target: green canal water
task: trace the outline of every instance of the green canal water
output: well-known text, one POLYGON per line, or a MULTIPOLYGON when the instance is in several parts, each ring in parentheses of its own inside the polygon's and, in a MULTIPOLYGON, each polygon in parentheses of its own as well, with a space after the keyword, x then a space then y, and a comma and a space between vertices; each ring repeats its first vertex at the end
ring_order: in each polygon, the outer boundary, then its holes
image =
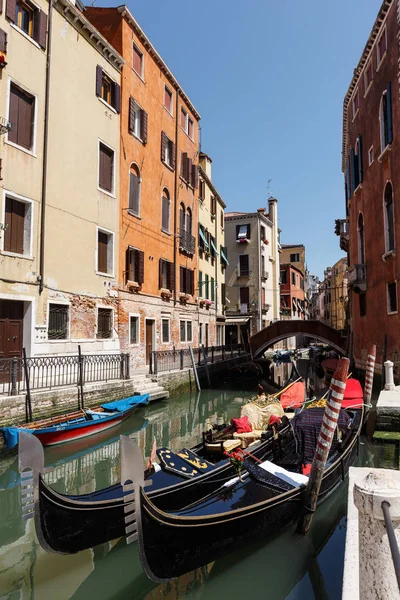
MULTIPOLYGON (((37 542, 32 519, 25 522, 21 517, 19 480, 16 457, 0 460, 0 600, 104 600, 219 599, 242 600, 246 598, 290 599, 341 598, 341 592, 346 525, 346 483, 316 512, 311 531, 307 537, 296 536, 293 526, 274 538, 245 547, 241 551, 214 562, 165 584, 157 585, 148 580, 141 569, 136 544, 126 545, 124 540, 117 540, 72 556, 49 554, 43 551, 37 542)), ((187 394, 140 409, 118 429, 105 434, 45 451, 46 466, 53 468, 45 477, 55 489, 72 494, 87 493, 114 483, 120 476, 119 434, 130 435, 136 439, 145 457, 149 456, 155 436, 158 446, 169 446, 175 450, 198 443, 207 422, 225 422, 239 415, 241 404, 251 393, 239 389, 221 390, 204 390, 200 395, 187 394)), ((371 445, 363 438, 360 448, 360 464, 393 466, 399 452, 371 445)))

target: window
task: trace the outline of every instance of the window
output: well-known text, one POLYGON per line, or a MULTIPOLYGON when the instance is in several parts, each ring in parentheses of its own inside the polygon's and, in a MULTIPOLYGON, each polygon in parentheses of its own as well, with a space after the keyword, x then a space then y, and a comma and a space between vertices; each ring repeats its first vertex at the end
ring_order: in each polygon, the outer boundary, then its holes
POLYGON ((368 161, 370 167, 373 162, 374 162, 374 149, 372 145, 368 151, 368 161))
POLYGON ((5 197, 5 215, 4 220, 5 230, 3 234, 4 243, 3 250, 11 253, 29 256, 31 253, 31 234, 32 214, 33 206, 31 202, 24 202, 8 196, 5 197))
POLYGON ((6 17, 27 35, 37 42, 44 50, 46 46, 47 24, 47 15, 42 11, 28 1, 18 0, 16 2, 8 1, 6 5, 6 17))
POLYGON ((291 276, 292 274, 291 280, 292 278, 292 285, 296 285, 296 275, 293 271, 292 273, 291 276))
POLYGON ((185 232, 186 228, 185 215, 185 207, 183 203, 180 203, 180 214, 179 218, 180 228, 180 232, 181 234, 185 232))
POLYGON ((162 230, 165 232, 169 233, 170 229, 170 198, 168 190, 164 188, 162 196, 162 230))
POLYGON ((186 215, 186 222, 185 229, 186 233, 190 234, 191 236, 192 232, 192 213, 190 209, 191 208, 187 208, 186 215))
POLYGON ((101 274, 106 274, 113 275, 113 233, 108 232, 98 229, 97 232, 97 272, 101 274))
POLYGON ((129 100, 129 121, 128 125, 130 133, 139 139, 143 144, 147 144, 148 124, 148 116, 147 112, 143 110, 133 97, 131 96, 129 100))
POLYGON ((187 132, 189 136, 193 141, 194 137, 194 123, 193 121, 189 116, 188 121, 188 128, 187 132))
POLYGON ((236 236, 237 242, 245 242, 249 240, 250 238, 250 224, 245 224, 247 225, 237 225, 236 228, 236 236))
POLYGON ((371 59, 370 61, 366 68, 364 72, 364 80, 365 94, 366 94, 373 80, 374 74, 373 66, 373 62, 371 59))
POLYGON ((261 255, 261 277, 263 278, 265 275, 265 256, 263 255, 261 255))
POLYGON ((192 342, 192 321, 188 321, 182 320, 180 322, 180 341, 183 342, 192 342))
POLYGON ((280 283, 283 284, 287 284, 287 271, 285 270, 286 271, 281 270, 280 273, 280 283))
POLYGON ((381 152, 383 152, 388 145, 392 143, 393 139, 392 118, 391 90, 391 85, 389 82, 387 89, 383 94, 381 99, 379 112, 380 128, 381 152))
POLYGON ((387 289, 388 309, 388 314, 397 313, 397 281, 387 284, 387 289))
POLYGON ((132 314, 129 318, 129 342, 131 345, 135 345, 139 344, 139 316, 132 316, 132 314))
POLYGON ((193 164, 191 160, 186 152, 181 152, 181 164, 180 177, 185 180, 187 184, 191 186, 195 189, 198 185, 198 165, 193 164))
POLYGON ((264 226, 261 226, 260 229, 260 236, 262 241, 264 241, 266 238, 266 230, 264 226))
POLYGON ((247 287, 241 287, 239 292, 240 304, 240 312, 243 313, 247 313, 249 309, 249 288, 247 287))
POLYGON ((188 113, 182 108, 181 109, 181 117, 180 122, 181 126, 184 130, 187 133, 188 113))
POLYGON ((211 296, 210 300, 214 302, 215 298, 215 281, 213 277, 211 277, 211 284, 210 282, 211 288, 211 296))
POLYGON ((194 271, 180 266, 180 292, 185 294, 192 295, 194 294, 194 271))
POLYGON ((221 229, 224 229, 224 212, 222 209, 220 212, 220 223, 221 229))
POLYGON ((386 185, 384 195, 385 213, 384 217, 385 225, 385 247, 386 253, 394 249, 394 221, 393 198, 392 186, 389 181, 386 185))
POLYGON ((202 297, 203 281, 202 279, 203 275, 201 271, 199 271, 198 282, 198 293, 200 298, 202 297))
POLYGON ((121 96, 120 91, 120 86, 115 82, 105 73, 100 65, 97 65, 96 72, 96 95, 102 99, 119 113, 120 111, 120 100, 121 96))
POLYGON ((363 214, 360 212, 359 214, 357 227, 358 231, 358 256, 359 264, 365 264, 365 254, 364 231, 364 223, 363 214))
POLYGON ((69 309, 68 305, 53 304, 49 304, 48 331, 48 340, 64 340, 68 338, 68 331, 69 309))
POLYGON ((97 339, 108 339, 112 338, 112 333, 113 327, 112 320, 112 309, 104 308, 98 308, 97 325, 97 336, 96 334, 97 339))
POLYGON ((360 105, 359 104, 359 92, 358 87, 355 92, 352 100, 353 114, 353 119, 354 119, 356 115, 360 105))
POLYGON ((300 257, 299 253, 294 253, 296 254, 290 254, 290 262, 298 262, 300 261, 300 257))
POLYGON ((367 310, 366 303, 366 293, 360 293, 359 296, 359 305, 360 317, 365 317, 366 315, 366 308, 367 310))
POLYGON ((162 343, 169 343, 170 341, 170 319, 168 318, 163 318, 161 319, 162 339, 162 343))
POLYGON ((250 275, 249 262, 249 255, 243 254, 244 255, 239 255, 239 276, 242 277, 247 277, 250 275))
POLYGON ((166 86, 165 85, 164 94, 164 106, 172 116, 173 111, 172 104, 172 100, 173 96, 171 90, 166 86))
POLYGON ((199 200, 203 202, 204 202, 205 196, 205 183, 203 180, 199 179, 199 200))
POLYGON ((383 59, 386 53, 387 49, 387 35, 386 26, 381 36, 378 41, 377 48, 377 67, 379 67, 381 62, 383 59))
POLYGON ((354 150, 351 148, 351 166, 353 186, 354 191, 362 182, 363 180, 362 152, 362 144, 361 135, 357 138, 354 150))
POLYGON ((162 130, 161 135, 161 161, 170 167, 170 168, 175 169, 176 154, 175 151, 175 144, 170 140, 166 134, 162 130))
POLYGON ((216 214, 216 200, 215 196, 211 196, 210 201, 210 208, 211 216, 215 216, 216 214))
POLYGON ((159 266, 159 289, 166 289, 171 291, 173 290, 174 274, 173 267, 173 263, 170 262, 164 259, 160 259, 159 266))
POLYGON ((139 285, 142 285, 144 281, 144 252, 130 246, 127 247, 126 254, 126 281, 130 281, 135 282, 139 285))
POLYGON ((141 180, 139 168, 133 162, 130 168, 129 183, 129 212, 136 216, 140 216, 140 206, 141 184, 141 180))
POLYGON ((143 54, 135 44, 133 44, 133 68, 136 73, 142 78, 143 78, 143 54))
POLYGON ((206 272, 205 277, 205 298, 208 299, 209 299, 210 295, 209 286, 209 276, 206 272))
POLYGON ((99 147, 99 186, 101 189, 110 193, 113 193, 114 189, 114 151, 108 147, 104 144, 100 142, 99 147))
POLYGON ((33 150, 34 140, 35 104, 35 97, 27 93, 13 83, 10 83, 9 121, 11 122, 11 128, 8 134, 8 141, 13 143, 28 150, 33 150))

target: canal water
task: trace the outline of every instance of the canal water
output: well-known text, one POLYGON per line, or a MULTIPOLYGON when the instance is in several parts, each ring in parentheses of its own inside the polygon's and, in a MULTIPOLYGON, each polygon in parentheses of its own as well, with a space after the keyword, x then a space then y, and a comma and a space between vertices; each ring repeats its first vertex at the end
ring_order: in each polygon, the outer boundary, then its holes
MULTIPOLYGON (((135 543, 127 546, 122 539, 70 556, 48 554, 41 549, 36 538, 32 519, 25 522, 21 517, 19 476, 16 457, 0 460, 0 600, 132 600, 219 599, 242 600, 246 597, 276 599, 341 598, 341 592, 346 525, 347 490, 345 483, 316 513, 310 533, 305 537, 297 536, 291 527, 272 539, 245 547, 241 551, 209 564, 168 583, 157 585, 147 579, 141 568, 135 543)), ((200 440, 202 432, 209 422, 228 422, 232 417, 239 416, 242 403, 252 394, 245 380, 227 389, 204 390, 199 394, 187 394, 140 409, 118 429, 82 441, 44 450, 46 466, 52 468, 45 478, 58 491, 73 494, 89 493, 118 481, 120 474, 119 435, 123 433, 136 439, 145 457, 149 457, 154 437, 158 446, 169 446, 174 450, 192 446, 200 440)), ((364 438, 361 443, 360 464, 393 466, 398 452, 371 445, 364 438)))

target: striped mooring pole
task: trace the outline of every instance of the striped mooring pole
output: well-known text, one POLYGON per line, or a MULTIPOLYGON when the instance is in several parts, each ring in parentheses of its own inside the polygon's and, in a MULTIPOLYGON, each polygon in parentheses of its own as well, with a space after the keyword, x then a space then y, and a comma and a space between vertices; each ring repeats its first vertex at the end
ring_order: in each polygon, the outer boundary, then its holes
POLYGON ((364 388, 364 404, 369 404, 371 400, 374 376, 374 370, 376 358, 376 345, 372 345, 368 354, 364 388))
POLYGON ((312 519, 316 506, 325 466, 333 440, 344 394, 350 361, 346 358, 341 358, 339 361, 331 381, 327 402, 319 435, 307 487, 305 493, 303 505, 297 529, 299 533, 306 534, 310 527, 312 519))

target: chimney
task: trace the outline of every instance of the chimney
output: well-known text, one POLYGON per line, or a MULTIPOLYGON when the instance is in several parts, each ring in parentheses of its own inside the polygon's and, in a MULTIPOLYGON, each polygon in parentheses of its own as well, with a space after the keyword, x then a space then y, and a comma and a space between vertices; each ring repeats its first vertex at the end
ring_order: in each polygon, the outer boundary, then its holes
POLYGON ((265 215, 266 210, 265 206, 264 208, 259 208, 258 207, 257 212, 262 214, 265 215))
POLYGON ((277 199, 271 197, 271 198, 268 199, 269 211, 269 220, 273 223, 277 225, 276 213, 277 211, 277 199))

